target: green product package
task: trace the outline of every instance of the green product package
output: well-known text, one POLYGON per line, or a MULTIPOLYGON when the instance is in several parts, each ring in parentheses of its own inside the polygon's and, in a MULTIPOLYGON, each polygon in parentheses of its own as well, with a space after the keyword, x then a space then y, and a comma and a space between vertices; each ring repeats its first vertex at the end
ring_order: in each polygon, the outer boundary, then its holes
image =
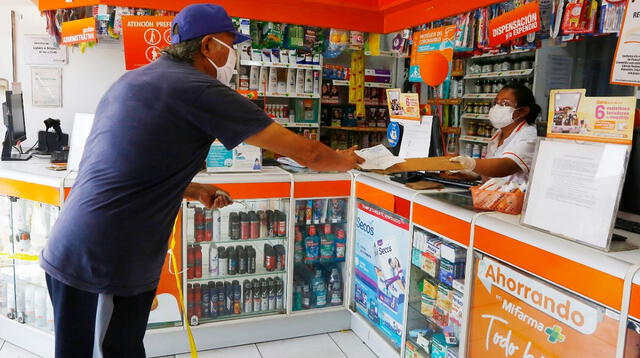
POLYGON ((263 25, 262 30, 262 48, 280 48, 284 43, 285 24, 269 22, 263 25))
POLYGON ((285 47, 288 49, 292 49, 296 50, 304 47, 305 31, 304 26, 296 25, 287 25, 287 35, 285 38, 285 47))
POLYGON ((263 22, 257 21, 251 21, 250 24, 250 33, 252 45, 252 48, 257 49, 263 48, 262 47, 262 30, 263 22))

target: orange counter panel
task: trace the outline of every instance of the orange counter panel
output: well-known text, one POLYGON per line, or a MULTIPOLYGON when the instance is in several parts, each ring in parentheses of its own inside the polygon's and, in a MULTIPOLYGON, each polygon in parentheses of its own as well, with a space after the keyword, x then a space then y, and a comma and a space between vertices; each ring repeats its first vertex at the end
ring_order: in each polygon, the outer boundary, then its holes
POLYGON ((339 180, 337 181, 329 181, 307 182, 296 182, 294 186, 294 198, 308 198, 331 197, 344 197, 350 195, 351 187, 351 180, 339 180))
POLYGON ((289 182, 278 182, 274 183, 238 183, 216 184, 214 185, 228 192, 233 199, 258 199, 281 198, 289 198, 291 195, 291 188, 289 182))
POLYGON ((469 244, 470 232, 471 225, 467 222, 419 204, 414 204, 413 222, 423 227, 436 232, 458 242, 463 245, 468 246, 469 244))
POLYGON ((0 194, 3 195, 12 196, 43 203, 58 206, 60 205, 60 193, 59 188, 43 185, 8 179, 0 179, 0 194))
POLYGON ((394 213, 395 206, 395 202, 394 195, 386 192, 382 190, 369 185, 363 183, 357 182, 356 185, 356 197, 363 200, 394 213))
MULTIPOLYGON (((551 281, 557 285, 577 292, 595 301, 616 309, 620 309, 624 280, 607 274, 582 264, 548 252, 481 227, 476 227, 476 235, 474 243, 475 248, 529 272, 551 281)), ((640 299, 637 293, 635 302, 640 299)))

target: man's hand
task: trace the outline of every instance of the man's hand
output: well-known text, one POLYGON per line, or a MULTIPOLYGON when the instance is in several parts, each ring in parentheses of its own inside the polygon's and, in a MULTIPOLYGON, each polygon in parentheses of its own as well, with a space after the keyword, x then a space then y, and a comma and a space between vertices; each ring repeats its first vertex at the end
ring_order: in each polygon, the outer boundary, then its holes
POLYGON ((206 207, 210 209, 218 209, 230 205, 233 201, 228 193, 227 193, 213 185, 207 185, 196 183, 190 183, 184 193, 184 198, 188 200, 198 201, 206 207))
POLYGON ((345 171, 353 169, 357 167, 357 165, 362 164, 366 161, 357 155, 354 151, 358 149, 358 146, 354 146, 345 150, 339 150, 341 149, 336 150, 337 154, 342 158, 342 163, 344 164, 344 168, 341 169, 341 171, 345 171))

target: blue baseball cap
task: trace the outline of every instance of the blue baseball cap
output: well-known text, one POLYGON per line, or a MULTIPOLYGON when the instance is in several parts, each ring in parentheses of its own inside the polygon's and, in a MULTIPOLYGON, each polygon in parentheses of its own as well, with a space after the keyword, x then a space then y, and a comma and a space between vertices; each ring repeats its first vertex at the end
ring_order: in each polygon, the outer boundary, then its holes
POLYGON ((235 37, 234 44, 249 40, 250 36, 245 35, 237 31, 231 19, 224 8, 218 5, 210 4, 193 4, 182 9, 175 17, 172 22, 172 30, 171 43, 175 44, 210 34, 227 32, 232 33, 235 37))

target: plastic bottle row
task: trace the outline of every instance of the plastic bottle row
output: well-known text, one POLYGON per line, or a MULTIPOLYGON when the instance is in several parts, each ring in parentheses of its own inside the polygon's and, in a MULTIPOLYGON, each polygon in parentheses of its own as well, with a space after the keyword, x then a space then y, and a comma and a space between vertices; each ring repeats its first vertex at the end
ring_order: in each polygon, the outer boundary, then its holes
POLYGON ((329 306, 338 306, 343 304, 343 284, 341 270, 336 266, 332 266, 324 269, 319 265, 310 266, 298 265, 296 268, 296 274, 294 282, 293 307, 293 311, 315 308, 321 308, 329 306))
POLYGON ((318 199, 314 200, 299 200, 296 204, 296 223, 301 224, 308 224, 341 223, 346 219, 346 209, 347 199, 318 199))
POLYGON ((187 309, 191 324, 196 325, 202 320, 215 319, 231 316, 238 316, 244 314, 284 311, 284 281, 279 277, 263 279, 244 280, 242 287, 237 279, 231 282, 215 282, 187 284, 187 309))
MULTIPOLYGON (((230 212, 228 218, 228 239, 233 240, 240 240, 255 239, 267 237, 286 237, 287 229, 287 218, 285 213, 279 210, 264 210, 254 211, 252 210, 247 212, 230 212)), ((194 236, 195 242, 213 242, 227 241, 222 239, 221 227, 222 223, 221 212, 217 210, 212 210, 196 207, 193 218, 194 236)))
MULTIPOLYGON (((256 274, 257 251, 253 245, 241 245, 225 247, 212 244, 209 247, 196 245, 189 245, 187 251, 187 279, 202 279, 204 270, 204 277, 209 278, 222 277, 235 275, 256 274), (203 256, 203 249, 208 253, 203 256)), ((262 266, 267 272, 276 271, 284 271, 286 264, 286 250, 284 245, 271 245, 267 243, 263 246, 262 257, 262 266)))
POLYGON ((54 327, 53 322, 54 322, 53 307, 46 289, 43 285, 35 285, 22 280, 17 281, 15 286, 14 286, 12 277, 3 275, 0 281, 0 309, 9 319, 15 319, 19 322, 28 324, 46 330, 53 331, 54 327))
POLYGON ((296 232, 294 246, 294 262, 310 264, 320 263, 341 262, 345 260, 346 250, 346 237, 344 228, 340 225, 325 224, 316 226, 314 225, 296 227, 296 232))

